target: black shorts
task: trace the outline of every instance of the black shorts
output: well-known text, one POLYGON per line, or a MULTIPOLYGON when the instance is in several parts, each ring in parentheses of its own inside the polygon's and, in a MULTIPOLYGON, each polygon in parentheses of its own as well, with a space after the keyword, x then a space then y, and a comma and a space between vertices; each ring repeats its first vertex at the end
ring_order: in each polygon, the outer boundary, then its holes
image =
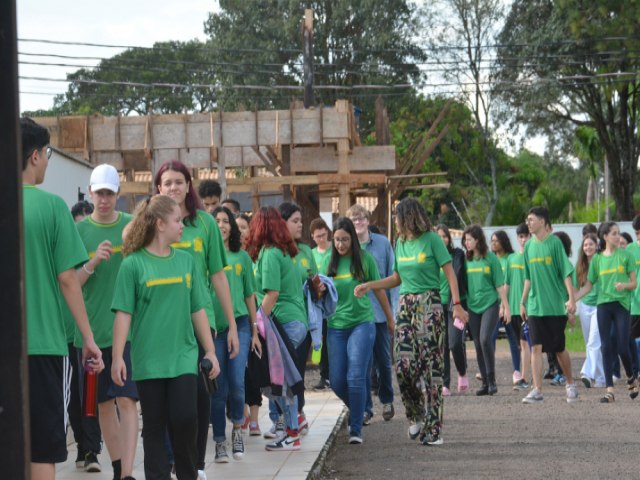
POLYGON ((542 345, 542 351, 549 353, 559 353, 565 351, 565 329, 567 322, 567 315, 559 316, 529 316, 528 321, 530 336, 532 345, 542 345))
POLYGON ((31 461, 35 463, 43 463, 48 464, 65 462, 67 458, 66 427, 67 423, 67 408, 69 401, 71 370, 68 357, 64 356, 44 355, 28 355, 29 374, 30 422, 31 446, 31 461))
POLYGON ((519 340, 526 341, 526 339, 523 332, 522 325, 522 319, 520 315, 512 315, 511 318, 511 325, 513 329, 516 336, 519 340))
POLYGON ((122 387, 115 384, 111 377, 112 355, 112 347, 101 348, 103 361, 105 366, 104 370, 98 375, 98 403, 101 403, 112 400, 118 397, 126 397, 138 401, 138 394, 136 385, 132 378, 132 371, 130 355, 130 342, 126 342, 123 353, 123 357, 127 371, 127 378, 122 387))

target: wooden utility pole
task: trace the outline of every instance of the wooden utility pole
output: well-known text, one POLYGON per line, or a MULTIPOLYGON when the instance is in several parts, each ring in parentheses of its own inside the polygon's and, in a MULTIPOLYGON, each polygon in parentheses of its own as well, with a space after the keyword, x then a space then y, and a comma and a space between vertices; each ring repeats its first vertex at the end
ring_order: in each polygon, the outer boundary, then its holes
POLYGON ((303 32, 303 62, 304 84, 304 108, 312 108, 315 104, 313 88, 314 83, 313 54, 313 9, 306 9, 302 28, 303 32))
POLYGON ((3 193, 3 200, 0 204, 0 247, 4 253, 3 267, 0 271, 0 304, 4 308, 0 325, 0 433, 0 464, 2 468, 2 478, 22 480, 30 477, 30 443, 27 353, 23 293, 23 235, 22 212, 22 161, 19 125, 16 10, 16 0, 0 1, 0 93, 0 143, 3 149, 3 173, 0 177, 0 189, 3 193))

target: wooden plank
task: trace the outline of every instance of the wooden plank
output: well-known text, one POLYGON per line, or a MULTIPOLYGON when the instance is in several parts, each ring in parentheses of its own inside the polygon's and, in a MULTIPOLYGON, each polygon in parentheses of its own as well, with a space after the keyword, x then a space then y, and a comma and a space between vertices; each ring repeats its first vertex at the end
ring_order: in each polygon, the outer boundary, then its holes
MULTIPOLYGON (((348 158, 349 167, 349 171, 355 172, 366 171, 393 171, 396 167, 395 146, 363 146, 361 147, 354 147, 348 158)), ((331 146, 327 147, 313 147, 297 148, 292 152, 291 165, 291 173, 300 172, 338 172, 338 158, 336 149, 331 146)))
POLYGON ((386 180, 385 174, 318 174, 317 177, 320 184, 337 184, 342 183, 354 185, 369 184, 384 184, 386 180))

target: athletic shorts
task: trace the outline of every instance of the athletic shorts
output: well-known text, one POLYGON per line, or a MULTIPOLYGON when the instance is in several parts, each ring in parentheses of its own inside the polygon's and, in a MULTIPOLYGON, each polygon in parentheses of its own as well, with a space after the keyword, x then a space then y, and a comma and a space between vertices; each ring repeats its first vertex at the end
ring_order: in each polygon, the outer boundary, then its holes
POLYGON ((132 371, 130 353, 130 342, 126 342, 123 353, 123 357, 127 371, 127 378, 123 386, 119 386, 114 383, 111 377, 112 355, 112 347, 101 348, 103 361, 105 366, 104 370, 98 375, 98 403, 102 403, 120 397, 125 397, 137 400, 139 399, 136 385, 132 378, 132 371))
POLYGON ((559 316, 528 316, 529 331, 532 345, 542 345, 542 351, 549 353, 559 353, 565 351, 565 329, 567 322, 567 315, 559 316))
POLYGON ((631 315, 630 318, 630 330, 631 338, 636 338, 640 337, 640 315, 631 315))
POLYGON ((524 336, 522 329, 522 320, 520 315, 512 315, 511 318, 511 323, 510 323, 513 329, 516 336, 519 340, 526 341, 526 339, 524 336))
POLYGON ((67 409, 69 401, 71 374, 71 368, 68 356, 40 355, 28 355, 29 377, 31 456, 31 462, 49 464, 66 462, 67 456, 66 430, 67 422, 67 409))

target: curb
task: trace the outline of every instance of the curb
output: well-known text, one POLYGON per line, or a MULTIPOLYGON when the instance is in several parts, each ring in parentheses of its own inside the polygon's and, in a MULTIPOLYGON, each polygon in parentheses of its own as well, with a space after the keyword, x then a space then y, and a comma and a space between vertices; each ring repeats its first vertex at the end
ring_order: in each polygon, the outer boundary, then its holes
POLYGON ((336 439, 338 434, 342 428, 349 411, 346 405, 339 416, 335 426, 326 441, 324 446, 320 452, 306 478, 308 480, 317 480, 321 479, 322 473, 329 451, 332 447, 336 439))

